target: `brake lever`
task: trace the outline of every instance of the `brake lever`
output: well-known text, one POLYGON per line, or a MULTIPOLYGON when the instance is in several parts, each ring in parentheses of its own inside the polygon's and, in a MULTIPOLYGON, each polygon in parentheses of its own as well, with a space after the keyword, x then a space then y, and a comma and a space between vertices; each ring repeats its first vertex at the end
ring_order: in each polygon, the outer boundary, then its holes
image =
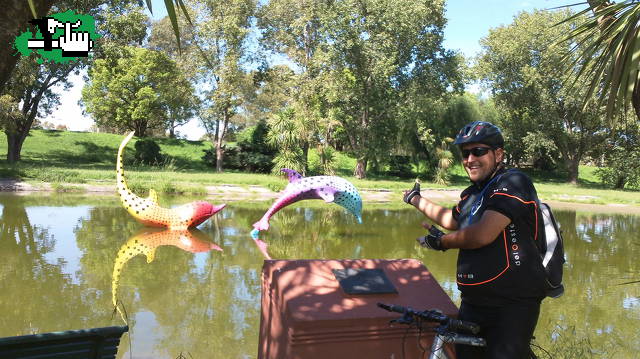
POLYGON ((405 313, 402 317, 395 319, 392 320, 388 323, 392 324, 396 324, 395 323, 408 325, 414 323, 414 319, 413 318, 409 313, 405 313))

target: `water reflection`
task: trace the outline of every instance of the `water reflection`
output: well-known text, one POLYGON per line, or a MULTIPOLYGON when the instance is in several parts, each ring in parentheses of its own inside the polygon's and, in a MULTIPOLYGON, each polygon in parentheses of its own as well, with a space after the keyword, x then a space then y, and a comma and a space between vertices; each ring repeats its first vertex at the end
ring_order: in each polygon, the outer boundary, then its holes
MULTIPOLYGON (((113 316, 113 292, 126 309, 131 327, 130 338, 121 342, 118 358, 176 358, 180 353, 197 358, 251 358, 257 353, 260 306, 260 277, 264 256, 249 235, 253 221, 264 213, 268 203, 234 203, 199 227, 199 231, 185 233, 170 239, 160 232, 147 232, 121 208, 116 197, 24 196, 0 194, 0 336, 121 324, 119 316, 113 316), (145 245, 134 256, 120 251, 136 239, 145 245), (147 263, 149 255, 156 260, 147 263)), ((562 227, 568 261, 565 273, 565 296, 556 300, 545 300, 536 334, 538 342, 555 357, 633 358, 640 348, 637 330, 640 320, 640 283, 623 285, 640 279, 638 233, 640 229, 640 217, 636 216, 557 211, 556 216, 562 227)), ((422 260, 454 301, 460 301, 454 278, 456 251, 438 253, 421 249, 414 240, 424 232, 419 225, 423 219, 416 211, 366 205, 361 225, 343 210, 329 206, 305 207, 300 205, 283 209, 272 219, 270 231, 260 233, 260 239, 269 244, 270 257, 285 259, 372 258, 376 259, 413 258, 422 260)))
POLYGON ((74 328, 84 328, 95 322, 110 323, 109 313, 92 310, 96 306, 101 304, 95 298, 87 294, 87 288, 74 280, 66 265, 67 261, 59 258, 55 260, 50 256, 65 238, 57 238, 51 234, 50 223, 32 223, 27 209, 36 207, 30 198, 19 196, 0 196, 0 205, 2 205, 2 216, 0 220, 0 304, 0 336, 20 335, 41 332, 63 330, 74 328), (61 315, 61 313, 78 313, 78 315, 61 315))
POLYGON ((122 309, 118 304, 118 286, 121 274, 124 266, 129 260, 138 255, 142 254, 146 257, 147 263, 151 263, 155 258, 157 248, 161 246, 172 246, 191 253, 199 253, 208 252, 212 250, 222 251, 222 248, 211 242, 207 235, 203 232, 197 229, 185 230, 168 230, 145 228, 140 230, 125 243, 120 249, 117 254, 113 269, 111 289, 112 293, 112 304, 116 308, 125 322, 128 322, 122 309))
POLYGON ((564 296, 557 300, 547 300, 543 303, 542 314, 537 336, 545 347, 556 353, 580 353, 585 357, 612 358, 633 358, 640 347, 640 342, 637 335, 637 328, 640 323, 640 307, 630 305, 630 298, 640 297, 640 291, 637 285, 622 285, 631 278, 640 279, 640 267, 637 258, 640 253, 636 235, 640 229, 640 217, 604 214, 582 214, 574 212, 559 212, 557 216, 562 227, 566 245, 567 266, 565 270, 564 281, 568 284, 564 296))

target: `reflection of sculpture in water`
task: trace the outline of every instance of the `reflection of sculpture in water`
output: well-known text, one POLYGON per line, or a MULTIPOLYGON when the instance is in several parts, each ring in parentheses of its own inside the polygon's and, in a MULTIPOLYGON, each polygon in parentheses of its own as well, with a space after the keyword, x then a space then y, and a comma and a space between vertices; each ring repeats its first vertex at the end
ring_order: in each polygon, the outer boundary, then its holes
POLYGON ((224 208, 225 204, 215 206, 205 201, 197 201, 185 204, 175 208, 164 208, 159 206, 158 202, 158 198, 155 190, 151 189, 148 198, 142 198, 135 195, 128 187, 124 178, 123 161, 123 153, 124 149, 135 133, 132 131, 126 137, 120 145, 117 156, 116 172, 117 176, 117 191, 120 197, 122 204, 129 213, 137 220, 146 225, 157 227, 166 227, 180 230, 190 228, 197 226, 224 208))
POLYGON ((154 259, 156 250, 159 246, 174 246, 189 252, 196 253, 207 252, 212 250, 221 251, 223 249, 211 242, 205 233, 197 229, 187 230, 151 230, 147 229, 139 232, 128 240, 119 250, 115 262, 112 277, 112 303, 118 311, 126 323, 126 320, 118 305, 117 292, 120 276, 125 263, 137 255, 144 254, 147 259, 147 263, 151 263, 154 259))

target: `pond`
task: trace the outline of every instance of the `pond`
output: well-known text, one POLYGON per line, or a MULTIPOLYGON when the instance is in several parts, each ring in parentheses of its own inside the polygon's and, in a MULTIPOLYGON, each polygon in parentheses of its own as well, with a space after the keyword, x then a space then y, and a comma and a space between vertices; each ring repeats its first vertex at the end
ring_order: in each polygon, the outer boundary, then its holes
MULTIPOLYGON (((115 196, 83 196, 66 194, 22 195, 0 193, 0 337, 82 328, 122 325, 122 316, 128 319, 131 331, 122 338, 118 358, 159 358, 194 357, 255 358, 257 353, 260 306, 260 276, 264 256, 249 236, 251 224, 260 218, 271 202, 229 202, 226 208, 194 231, 175 234, 146 230, 123 210, 115 196), (114 313, 113 292, 124 310, 114 313), (145 244, 132 251, 122 249, 135 242, 145 244)), ((568 262, 565 271, 565 294, 560 299, 545 299, 536 333, 537 343, 556 358, 633 358, 640 349, 640 286, 639 243, 640 217, 629 215, 556 211, 556 216, 563 229, 568 262)), ((362 225, 340 207, 317 201, 306 201, 284 209, 273 217, 270 231, 262 232, 260 237, 269 243, 268 253, 272 258, 293 259, 378 258, 416 258, 427 266, 457 305, 460 301, 454 278, 456 251, 434 252, 417 247, 414 239, 422 234, 420 213, 410 208, 392 208, 384 204, 364 204, 362 225)), ((187 202, 185 198, 162 198, 163 205, 175 205, 187 202)), ((210 199, 216 205, 223 201, 210 199)))

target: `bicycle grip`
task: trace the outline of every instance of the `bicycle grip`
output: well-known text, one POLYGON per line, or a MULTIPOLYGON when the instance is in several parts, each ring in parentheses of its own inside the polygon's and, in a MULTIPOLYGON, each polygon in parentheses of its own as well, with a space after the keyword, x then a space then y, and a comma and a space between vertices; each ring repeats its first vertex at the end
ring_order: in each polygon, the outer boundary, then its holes
POLYGON ((455 319, 449 319, 449 328, 455 331, 455 330, 459 330, 476 335, 480 332, 480 327, 478 324, 455 319))
POLYGON ((386 310, 391 312, 395 312, 404 314, 407 311, 405 307, 391 304, 386 304, 379 302, 377 304, 378 308, 379 307, 386 310))

